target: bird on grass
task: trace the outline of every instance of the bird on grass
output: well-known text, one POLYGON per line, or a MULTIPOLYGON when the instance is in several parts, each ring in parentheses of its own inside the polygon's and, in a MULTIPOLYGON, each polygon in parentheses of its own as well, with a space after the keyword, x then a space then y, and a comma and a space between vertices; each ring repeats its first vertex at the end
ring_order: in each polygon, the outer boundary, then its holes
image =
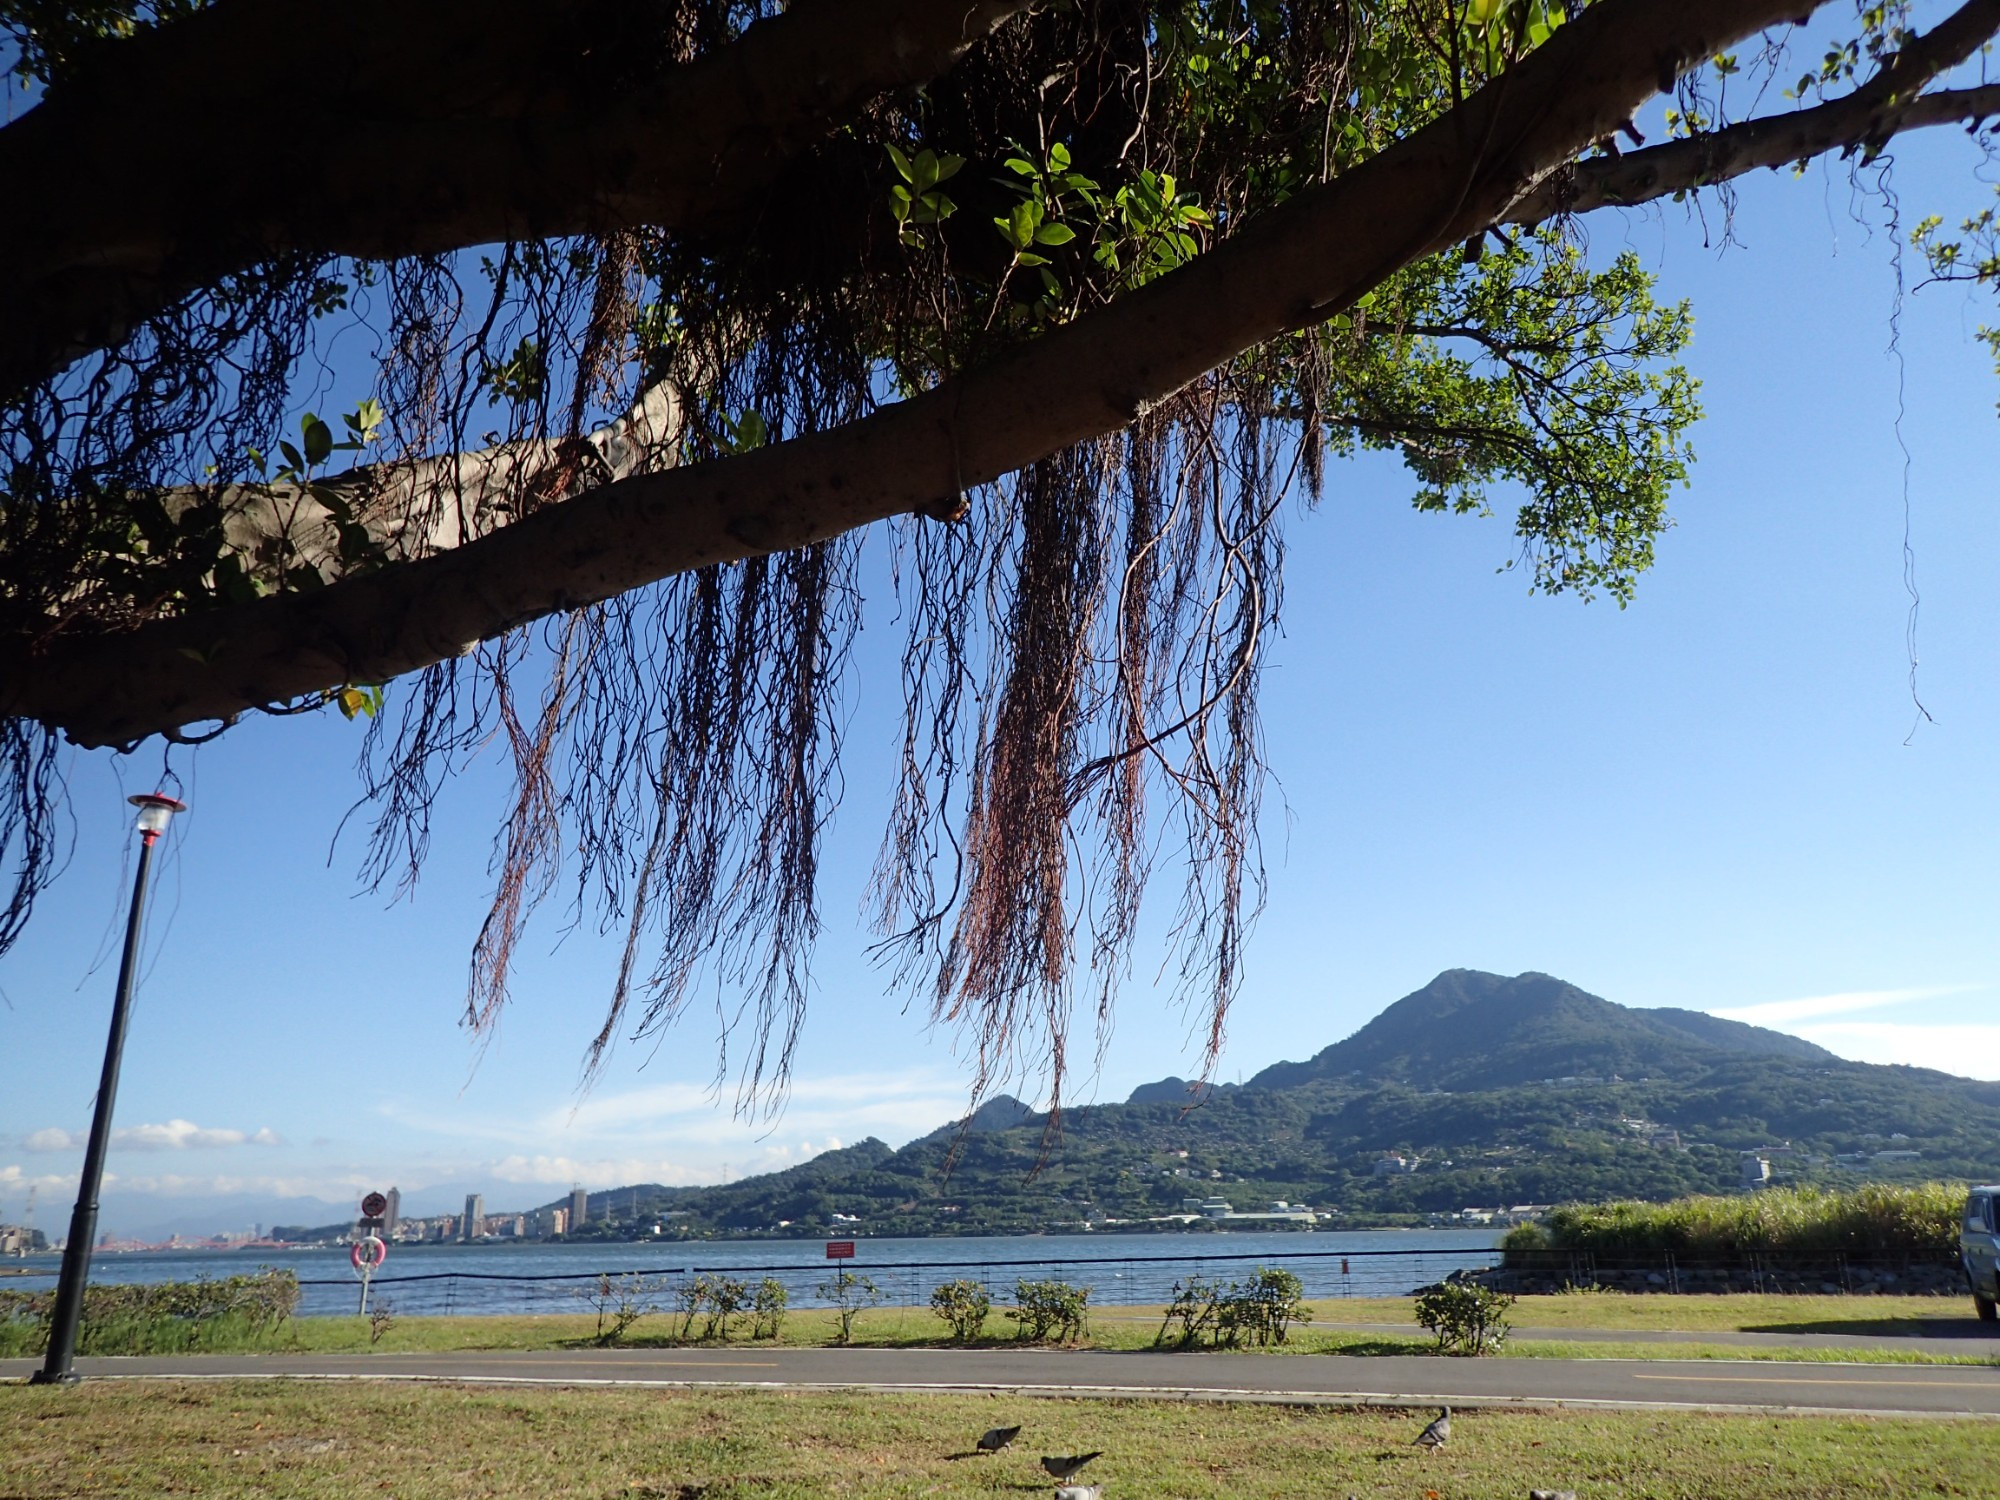
POLYGON ((1018 1435, 1022 1429, 1019 1425, 1008 1427, 995 1427, 984 1432, 977 1440, 976 1449, 979 1453, 996 1453, 1006 1448, 1018 1435))
POLYGON ((1576 1494, 1575 1490, 1531 1489, 1529 1493, 1529 1500, 1576 1500, 1576 1494))
POLYGON ((1043 1456, 1040 1461, 1043 1469, 1061 1485, 1072 1478, 1085 1466, 1097 1457, 1101 1456, 1102 1449, 1085 1454, 1072 1456, 1043 1456))
POLYGON ((1441 1407, 1437 1417, 1413 1440, 1413 1444, 1431 1450, 1442 1449, 1447 1443, 1451 1435, 1450 1407, 1441 1407))
POLYGON ((1094 1484, 1089 1485, 1057 1485, 1055 1492, 1055 1500, 1101 1500, 1101 1486, 1094 1484))

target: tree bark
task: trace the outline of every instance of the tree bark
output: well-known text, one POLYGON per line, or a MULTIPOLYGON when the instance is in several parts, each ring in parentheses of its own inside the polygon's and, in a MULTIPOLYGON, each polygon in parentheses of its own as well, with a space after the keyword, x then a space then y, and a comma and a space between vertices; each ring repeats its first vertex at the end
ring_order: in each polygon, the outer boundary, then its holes
POLYGON ((1686 66, 1797 13, 1797 0, 1604 0, 1464 104, 1335 181, 1299 194, 1187 266, 1006 356, 851 425, 737 457, 615 483, 436 557, 344 580, 325 589, 143 626, 124 635, 54 640, 35 657, 0 666, 0 711, 56 725, 82 745, 121 743, 346 683, 382 681, 451 656, 508 629, 692 569, 815 542, 882 518, 924 507, 1123 423, 1221 362, 1276 335, 1325 319, 1407 264, 1499 222, 1541 179, 1608 134, 1686 66))
POLYGON ((10 229, 0 241, 0 391, 18 390, 105 346, 201 286, 274 257, 344 255, 383 259, 485 243, 651 226, 695 231, 729 221, 758 199, 786 160, 880 94, 933 79, 1031 0, 797 0, 782 16, 752 24, 737 41, 686 65, 653 67, 594 91, 589 85, 617 38, 577 32, 612 9, 575 0, 352 0, 223 0, 211 9, 105 49, 102 63, 0 132, 0 180, 8 184, 10 229))

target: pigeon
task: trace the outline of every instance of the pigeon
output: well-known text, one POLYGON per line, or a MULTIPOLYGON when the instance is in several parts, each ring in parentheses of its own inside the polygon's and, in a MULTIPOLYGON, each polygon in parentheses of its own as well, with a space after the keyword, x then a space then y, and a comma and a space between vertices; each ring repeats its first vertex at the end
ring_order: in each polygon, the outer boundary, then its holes
POLYGON ((1102 1449, 1074 1456, 1043 1456, 1040 1461, 1043 1469, 1061 1484, 1071 1479, 1085 1466, 1097 1457, 1101 1456, 1102 1449))
POLYGON ((1008 1427, 996 1427, 988 1430, 979 1437, 976 1444, 977 1451, 981 1453, 996 1453, 1006 1448, 1017 1436, 1022 1429, 1019 1425, 1008 1427))
POLYGON ((1575 1490, 1532 1489, 1529 1493, 1529 1500, 1577 1500, 1575 1490))
POLYGON ((1451 1434, 1450 1408, 1446 1406, 1441 1408, 1438 1416, 1413 1440, 1413 1444, 1421 1446, 1431 1450, 1440 1449, 1446 1445, 1451 1434))
POLYGON ((1094 1484, 1089 1485, 1058 1485, 1055 1490, 1055 1500, 1101 1500, 1101 1486, 1094 1484))

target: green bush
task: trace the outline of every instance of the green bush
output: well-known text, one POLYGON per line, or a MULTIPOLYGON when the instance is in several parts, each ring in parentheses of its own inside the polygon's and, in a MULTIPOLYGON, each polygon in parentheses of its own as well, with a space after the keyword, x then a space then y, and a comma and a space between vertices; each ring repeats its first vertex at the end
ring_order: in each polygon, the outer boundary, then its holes
POLYGON ((1017 1282, 1014 1307, 1005 1315, 1018 1323, 1017 1337, 1037 1341, 1052 1340, 1066 1344, 1080 1338, 1087 1328, 1087 1304, 1092 1288, 1075 1286, 1062 1280, 1033 1281, 1022 1279, 1017 1282))
POLYGON ((1505 1315, 1516 1299, 1474 1282, 1446 1282, 1423 1291, 1416 1300, 1417 1322, 1436 1336, 1440 1352, 1478 1355, 1500 1347, 1511 1328, 1505 1315))
POLYGON ((1807 1187, 1770 1189, 1736 1196, 1695 1196, 1658 1204, 1631 1202, 1564 1206, 1551 1211, 1545 1226, 1521 1226, 1506 1235, 1501 1246, 1515 1264, 1525 1264, 1537 1253, 1588 1253, 1608 1259, 1674 1256, 1690 1261, 1807 1260, 1823 1257, 1955 1253, 1964 1188, 1935 1182, 1914 1186, 1870 1184, 1843 1193, 1807 1187))
POLYGON ((752 1333, 753 1339, 767 1338, 776 1340, 788 1306, 788 1294, 783 1284, 774 1278, 766 1277, 760 1281, 752 1299, 751 1310, 753 1321, 752 1333))
POLYGON ((931 1296, 930 1305, 934 1314, 950 1326, 954 1340, 968 1344, 978 1337, 991 1309, 991 1298, 980 1283, 967 1279, 958 1279, 939 1286, 931 1296))
POLYGON ((835 1311, 838 1329, 837 1342, 844 1345, 850 1342, 855 1320, 864 1308, 879 1305, 884 1295, 870 1277, 854 1273, 843 1268, 833 1278, 819 1283, 817 1290, 820 1297, 828 1302, 835 1311))
POLYGON ((1235 1348, 1247 1342, 1263 1346, 1285 1342, 1291 1322, 1310 1321, 1302 1305, 1303 1285, 1297 1276, 1281 1268, 1258 1268, 1247 1282, 1213 1283, 1197 1275, 1176 1283, 1162 1325, 1155 1339, 1156 1346, 1195 1347, 1206 1337, 1217 1348, 1235 1348))
MULTIPOLYGON (((301 1292, 294 1271, 267 1269, 255 1274, 182 1282, 142 1284, 89 1284, 85 1289, 77 1352, 88 1355, 160 1354, 259 1346, 270 1343, 295 1313, 301 1292)), ((0 1291, 0 1355, 29 1356, 45 1353, 56 1292, 0 1291)))

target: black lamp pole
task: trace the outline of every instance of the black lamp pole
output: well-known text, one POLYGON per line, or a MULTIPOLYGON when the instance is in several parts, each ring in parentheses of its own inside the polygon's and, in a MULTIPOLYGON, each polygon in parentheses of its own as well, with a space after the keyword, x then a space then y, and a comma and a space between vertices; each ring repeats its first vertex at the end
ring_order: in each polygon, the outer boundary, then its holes
POLYGON ((142 839, 111 1023, 77 1200, 70 1220, 44 1366, 31 1376, 31 1384, 70 1383, 77 1379, 72 1367, 99 1210, 99 1198, 138 957, 149 870, 155 844, 174 813, 183 810, 183 803, 159 794, 145 794, 128 799, 141 808, 138 826, 142 839))

